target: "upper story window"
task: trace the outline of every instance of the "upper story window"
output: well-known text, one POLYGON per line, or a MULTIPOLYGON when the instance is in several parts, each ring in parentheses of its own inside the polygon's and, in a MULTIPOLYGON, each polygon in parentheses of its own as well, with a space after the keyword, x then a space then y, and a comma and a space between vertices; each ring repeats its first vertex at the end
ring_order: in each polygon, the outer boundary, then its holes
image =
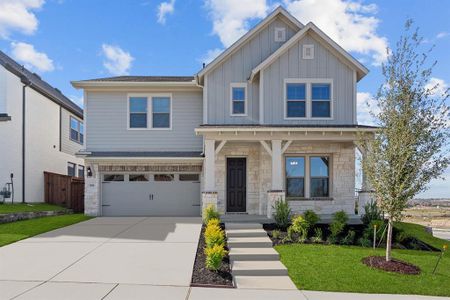
POLYGON ((312 117, 318 117, 327 118, 331 117, 331 85, 327 83, 324 84, 320 83, 313 83, 311 87, 312 93, 311 92, 312 108, 311 106, 312 112, 312 117))
POLYGON ((276 27, 274 33, 275 31, 275 42, 285 42, 286 40, 286 28, 282 27, 276 27))
POLYGON ((287 118, 302 118, 306 117, 306 83, 287 83, 286 88, 286 114, 287 118))
POLYGON ((308 45, 304 44, 302 48, 302 58, 305 59, 314 59, 314 45, 308 45))
POLYGON ((73 117, 70 117, 70 139, 78 143, 83 144, 84 138, 84 129, 83 122, 82 122, 77 119, 73 117))
POLYGON ((129 118, 129 129, 171 129, 171 95, 137 95, 129 96, 128 100, 129 118))
POLYGON ((332 79, 287 79, 285 85, 285 102, 286 100, 285 109, 286 107, 285 116, 286 119, 296 119, 300 118, 311 119, 332 119, 332 79))
POLYGON ((231 115, 234 116, 244 116, 248 113, 246 111, 247 105, 246 84, 244 83, 232 83, 231 86, 231 115))
POLYGON ((130 97, 129 102, 129 113, 130 111, 129 120, 129 127, 132 128, 147 128, 147 98, 145 97, 130 97))

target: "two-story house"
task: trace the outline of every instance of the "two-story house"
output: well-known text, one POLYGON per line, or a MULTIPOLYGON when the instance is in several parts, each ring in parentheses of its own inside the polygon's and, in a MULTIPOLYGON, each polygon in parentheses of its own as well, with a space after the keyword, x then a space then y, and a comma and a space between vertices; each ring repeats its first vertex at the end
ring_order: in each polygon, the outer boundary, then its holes
POLYGON ((36 74, 29 71, 0 50, 0 192, 4 189, 10 192, 7 198, 3 197, 5 193, 0 193, 0 201, 29 202, 44 202, 44 171, 75 176, 84 176, 84 160, 75 156, 83 147, 84 134, 83 123, 83 111, 59 91, 44 81, 36 74))
POLYGON ((357 124, 356 113, 357 82, 369 71, 312 23, 304 25, 280 6, 193 77, 124 76, 72 82, 75 87, 85 89, 86 149, 81 153, 86 160, 87 170, 85 205, 87 214, 108 216, 129 215, 200 215, 202 207, 210 203, 215 204, 221 213, 242 213, 271 216, 273 201, 286 198, 295 213, 310 209, 322 214, 329 214, 342 209, 351 214, 355 214, 355 143, 360 132, 373 132, 374 128, 357 124))

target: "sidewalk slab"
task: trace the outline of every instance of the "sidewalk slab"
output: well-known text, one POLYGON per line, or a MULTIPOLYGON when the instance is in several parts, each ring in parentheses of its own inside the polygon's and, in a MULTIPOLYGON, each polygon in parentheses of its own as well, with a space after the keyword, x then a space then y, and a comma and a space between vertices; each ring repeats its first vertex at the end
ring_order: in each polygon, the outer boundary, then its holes
POLYGON ((185 300, 187 295, 188 295, 189 289, 188 287, 164 286, 142 285, 134 285, 120 284, 109 294, 103 300, 146 300, 151 299, 166 300, 185 300))
POLYGON ((20 294, 41 284, 41 282, 37 281, 0 281, 0 299, 10 299, 20 294))
POLYGON ((77 300, 81 299, 86 300, 96 300, 101 299, 110 291, 114 288, 115 284, 101 284, 79 283, 63 283, 47 282, 23 294, 16 298, 18 300, 54 300, 58 299, 71 300, 77 300))
POLYGON ((294 284, 291 279, 287 276, 234 276, 233 279, 238 289, 266 289, 270 286, 271 289, 278 290, 298 290, 294 284))
MULTIPOLYGON (((302 293, 301 291, 295 290, 285 290, 241 289, 234 289, 204 288, 197 288, 193 287, 191 291, 190 295, 188 299, 191 300, 227 300, 231 299, 236 300, 272 300, 276 299, 289 300, 308 300, 302 293)), ((332 298, 327 298, 331 299, 335 300, 332 298)))

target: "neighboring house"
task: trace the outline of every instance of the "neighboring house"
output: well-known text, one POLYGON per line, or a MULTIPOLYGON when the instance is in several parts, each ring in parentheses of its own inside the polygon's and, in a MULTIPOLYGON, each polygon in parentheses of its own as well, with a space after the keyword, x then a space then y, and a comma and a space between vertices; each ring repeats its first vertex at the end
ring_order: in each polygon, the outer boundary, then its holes
POLYGON ((122 76, 73 82, 74 87, 85 89, 86 148, 79 154, 86 158, 87 172, 85 199, 86 213, 90 215, 199 215, 202 207, 210 203, 216 205, 221 213, 244 213, 270 216, 274 201, 287 197, 294 212, 312 209, 321 214, 330 214, 341 209, 350 214, 355 214, 355 143, 358 132, 373 132, 374 128, 357 124, 356 100, 357 82, 367 74, 368 70, 333 41, 312 23, 303 25, 280 6, 273 12, 193 77, 122 76))
MULTIPOLYGON (((84 176, 84 160, 73 155, 83 147, 83 111, 60 92, 41 79, 37 74, 31 72, 0 51, 0 191, 11 181, 10 175, 13 174, 14 190, 14 202, 44 202, 44 171, 77 176, 84 176)), ((11 201, 10 197, 4 201, 11 201)))

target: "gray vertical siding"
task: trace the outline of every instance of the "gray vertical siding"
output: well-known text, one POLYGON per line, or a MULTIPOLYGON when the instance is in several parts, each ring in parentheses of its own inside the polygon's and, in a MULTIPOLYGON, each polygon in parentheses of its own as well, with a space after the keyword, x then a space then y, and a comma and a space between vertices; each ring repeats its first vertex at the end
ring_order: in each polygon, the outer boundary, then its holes
POLYGON ((123 92, 87 92, 87 139, 86 148, 90 151, 202 151, 202 138, 195 135, 194 129, 202 123, 202 91, 179 92, 172 92, 172 130, 127 130, 127 93, 123 92))
POLYGON ((84 146, 70 139, 70 118, 71 116, 80 121, 83 122, 82 120, 74 116, 68 111, 65 109, 61 107, 61 151, 71 155, 73 155, 83 148, 84 146))
POLYGON ((275 19, 221 64, 207 74, 208 118, 208 124, 244 124, 259 123, 259 82, 254 82, 247 85, 247 116, 243 117, 236 117, 230 116, 230 84, 237 82, 247 82, 253 68, 255 67, 281 46, 283 42, 275 42, 274 37, 274 32, 276 27, 286 27, 286 40, 290 39, 296 32, 283 18, 279 17, 275 19))
POLYGON ((264 124, 353 124, 354 122, 354 93, 355 86, 353 80, 353 70, 341 61, 331 52, 311 36, 307 35, 287 51, 268 67, 263 71, 264 91, 264 124), (300 120, 284 120, 284 78, 322 78, 333 79, 333 96, 334 118, 329 120, 316 120, 312 119, 300 120), (315 52, 314 59, 310 60, 301 59, 301 50, 303 44, 314 44, 315 52))

